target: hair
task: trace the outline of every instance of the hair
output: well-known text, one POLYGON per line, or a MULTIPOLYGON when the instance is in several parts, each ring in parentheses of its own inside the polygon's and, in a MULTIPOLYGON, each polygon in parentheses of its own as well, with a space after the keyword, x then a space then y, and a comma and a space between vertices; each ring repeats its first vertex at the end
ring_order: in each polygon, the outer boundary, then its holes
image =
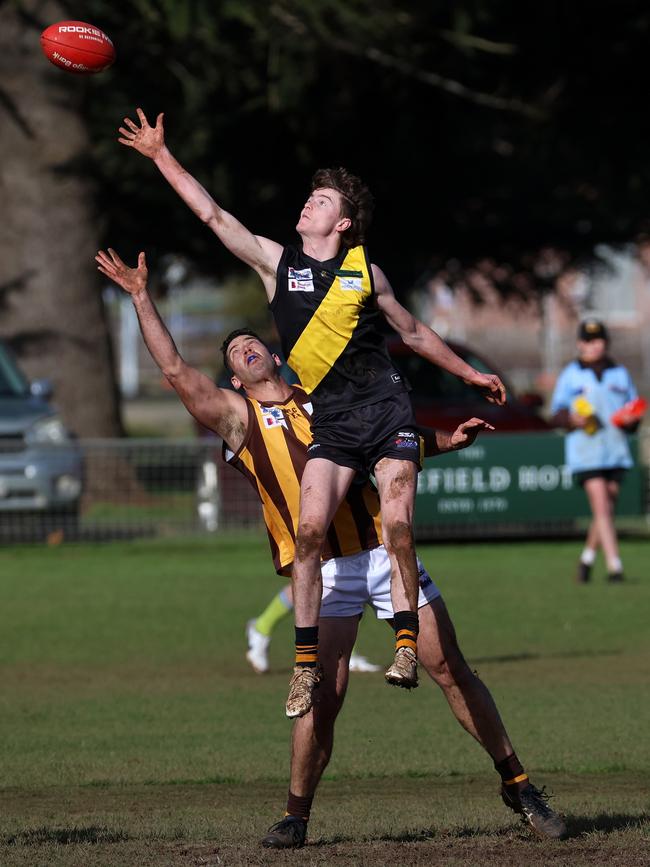
POLYGON ((374 200, 367 186, 357 177, 353 175, 343 167, 330 169, 320 169, 316 171, 312 179, 311 188, 312 192, 317 189, 328 188, 336 190, 341 196, 341 215, 350 219, 352 225, 341 234, 343 243, 347 247, 353 247, 365 243, 367 230, 371 222, 374 205, 374 200))
POLYGON ((220 347, 223 357, 224 366, 229 373, 233 373, 228 360, 228 349, 233 340, 240 336, 250 336, 256 339, 265 346, 267 345, 258 334, 251 329, 247 328, 240 328, 232 331, 227 335, 220 347))

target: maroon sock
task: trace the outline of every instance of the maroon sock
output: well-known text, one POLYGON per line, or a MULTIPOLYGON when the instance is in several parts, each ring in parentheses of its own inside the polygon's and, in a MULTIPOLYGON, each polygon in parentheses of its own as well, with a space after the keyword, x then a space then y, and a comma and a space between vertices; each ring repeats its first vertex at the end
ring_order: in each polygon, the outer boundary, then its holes
POLYGON ((288 795, 286 811, 286 816, 293 816, 301 819, 306 822, 309 820, 310 812, 314 795, 304 797, 295 795, 289 790, 288 795))
POLYGON ((500 761, 494 763, 495 768, 499 774, 505 786, 513 791, 520 791, 526 787, 529 781, 524 769, 515 753, 500 761))

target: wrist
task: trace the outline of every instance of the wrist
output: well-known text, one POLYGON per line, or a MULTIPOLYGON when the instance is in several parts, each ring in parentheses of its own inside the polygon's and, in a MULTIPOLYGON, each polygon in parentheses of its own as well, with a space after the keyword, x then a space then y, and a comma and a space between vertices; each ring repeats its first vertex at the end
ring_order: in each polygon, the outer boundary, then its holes
POLYGON ((166 161, 170 156, 170 152, 165 144, 163 143, 156 153, 151 157, 154 164, 158 165, 166 161))
POLYGON ((133 303, 136 307, 142 304, 148 300, 148 292, 146 286, 131 293, 131 298, 133 303))
POLYGON ((443 453, 450 451, 457 449, 453 442, 452 435, 450 434, 445 434, 441 442, 439 438, 437 443, 439 451, 443 453))

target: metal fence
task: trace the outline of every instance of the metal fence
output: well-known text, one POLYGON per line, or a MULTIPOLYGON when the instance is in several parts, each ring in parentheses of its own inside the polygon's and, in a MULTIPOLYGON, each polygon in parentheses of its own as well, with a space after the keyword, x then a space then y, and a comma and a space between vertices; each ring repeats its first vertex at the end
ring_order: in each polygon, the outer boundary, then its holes
POLYGON ((45 539, 51 541, 104 540, 214 532, 261 525, 259 502, 246 480, 221 460, 219 440, 107 439, 86 440, 71 444, 28 447, 16 441, 0 443, 0 539, 13 542, 45 539))
MULTIPOLYGON (((86 440, 71 444, 30 446, 18 441, 0 441, 0 542, 46 540, 50 542, 124 539, 189 534, 226 533, 241 529, 263 529, 259 499, 245 478, 221 460, 221 443, 217 438, 204 440, 125 439, 121 440, 86 440)), ((517 523, 470 525, 459 516, 458 522, 433 522, 420 536, 459 538, 512 535, 541 535, 578 529, 579 522, 563 520, 562 525, 549 520, 517 523)), ((641 437, 639 453, 644 469, 643 501, 634 527, 647 533, 650 496, 648 465, 650 458, 650 429, 641 437)))

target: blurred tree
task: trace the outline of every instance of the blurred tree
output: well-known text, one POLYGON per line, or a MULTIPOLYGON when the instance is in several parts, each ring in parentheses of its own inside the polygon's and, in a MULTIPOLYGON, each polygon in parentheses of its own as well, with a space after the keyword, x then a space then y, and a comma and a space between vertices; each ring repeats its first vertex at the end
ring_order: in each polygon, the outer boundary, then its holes
POLYGON ((100 227, 95 215, 92 183, 74 165, 88 152, 88 136, 79 112, 79 99, 70 85, 74 78, 51 67, 41 55, 38 38, 41 28, 64 15, 57 3, 23 2, 3 2, 0 7, 0 185, 4 217, 0 237, 0 334, 15 348, 29 376, 47 377, 53 382, 56 402, 67 424, 80 436, 112 436, 121 432, 108 335, 93 256, 98 246, 100 227), (37 14, 48 14, 42 22, 37 14))
MULTIPOLYGON (((126 9, 112 0, 84 0, 82 15, 106 30, 117 44, 116 66, 100 76, 72 78, 37 61, 34 23, 47 24, 62 13, 79 18, 79 2, 5 1, 1 9, 14 28, 3 27, 3 110, 3 178, 7 177, 6 151, 25 177, 29 165, 36 168, 29 208, 11 204, 12 219, 21 235, 40 223, 59 243, 56 254, 69 268, 86 257, 90 269, 94 231, 131 260, 138 248, 146 248, 152 265, 166 253, 181 254, 219 277, 239 265, 179 201, 146 160, 118 146, 116 128, 140 104, 152 118, 164 109, 168 141, 173 151, 218 199, 256 232, 289 241, 314 167, 342 163, 366 179, 378 200, 370 247, 400 292, 433 263, 454 258, 460 268, 488 257, 507 263, 501 291, 517 290, 524 272, 533 288, 546 285, 535 269, 540 248, 561 247, 563 263, 592 252, 595 242, 628 240, 649 215, 650 167, 645 153, 650 121, 638 101, 648 85, 647 43, 650 32, 650 12, 640 0, 531 4, 494 0, 415 0, 408 4, 386 0, 133 0, 126 9), (53 193, 45 196, 37 185, 41 165, 66 164, 66 172, 49 173, 53 193), (102 222, 94 222, 87 205, 92 181, 102 222), (87 148, 75 107, 79 99, 90 136, 87 148), (47 156, 47 148, 73 142, 63 154, 47 156), (61 245, 63 228, 73 247, 61 245), (37 8, 43 22, 25 14, 37 8)), ((69 301, 59 294, 57 307, 26 304, 30 318, 37 314, 60 331, 78 318, 77 347, 96 345, 107 356, 105 338, 82 322, 82 311, 99 300, 93 291, 80 299, 71 288, 69 301)), ((60 291, 77 280, 74 271, 61 270, 55 279, 60 291)), ((26 281, 24 264, 6 272, 16 285, 26 281)), ((31 245, 30 267, 38 262, 38 246, 31 245)), ((109 394, 103 384, 92 393, 109 394)))
POLYGON ((234 0, 217 4, 205 0, 136 0, 128 17, 110 0, 88 0, 87 8, 116 39, 119 56, 115 70, 90 82, 86 112, 93 134, 93 163, 111 238, 153 249, 183 251, 208 269, 221 271, 236 264, 155 175, 155 169, 115 144, 115 127, 139 103, 152 115, 165 109, 168 140, 173 150, 218 198, 256 231, 288 241, 313 168, 323 164, 344 164, 367 179, 379 204, 370 244, 397 285, 407 285, 435 256, 453 256, 467 262, 488 254, 528 269, 533 251, 553 243, 578 256, 591 250, 596 241, 629 239, 647 216, 650 169, 645 154, 649 119, 637 104, 649 76, 645 55, 650 27, 650 11, 639 0, 530 4, 470 0, 400 3, 393 0, 234 0))

